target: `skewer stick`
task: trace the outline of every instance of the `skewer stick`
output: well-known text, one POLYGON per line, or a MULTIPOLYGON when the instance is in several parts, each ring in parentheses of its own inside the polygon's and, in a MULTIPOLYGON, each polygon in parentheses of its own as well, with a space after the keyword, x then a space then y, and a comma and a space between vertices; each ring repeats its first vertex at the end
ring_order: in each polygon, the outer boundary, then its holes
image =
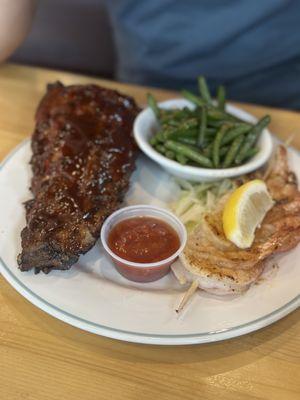
POLYGON ((292 134, 288 137, 284 143, 285 148, 286 147, 290 146, 290 145, 293 141, 295 137, 295 133, 292 134))
POLYGON ((186 304, 191 298, 197 289, 198 287, 198 283, 195 279, 195 281, 193 281, 191 285, 182 298, 178 306, 175 310, 178 314, 183 309, 186 304))
POLYGON ((177 260, 171 265, 171 269, 174 275, 180 284, 183 285, 187 283, 187 281, 186 277, 184 273, 184 270, 179 260, 177 260))

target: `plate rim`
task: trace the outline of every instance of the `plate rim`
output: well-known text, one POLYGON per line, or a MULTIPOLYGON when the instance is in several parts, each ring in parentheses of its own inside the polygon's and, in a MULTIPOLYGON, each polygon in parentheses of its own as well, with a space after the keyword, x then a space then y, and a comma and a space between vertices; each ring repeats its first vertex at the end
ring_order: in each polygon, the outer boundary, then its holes
MULTIPOLYGON (((213 342, 224 340, 247 334, 267 326, 277 321, 297 309, 300 305, 300 293, 287 303, 272 312, 257 319, 232 328, 200 333, 172 335, 152 334, 132 332, 99 324, 74 315, 50 303, 35 293, 24 284, 11 270, 0 256, 0 272, 7 281, 17 292, 34 305, 53 317, 80 329, 95 334, 111 338, 125 341, 145 344, 166 345, 176 345, 197 344, 213 342)), ((11 158, 28 143, 30 139, 25 139, 14 148, 4 159, 0 165, 0 172, 11 158)), ((295 151, 299 154, 298 150, 292 149, 295 151)))
POLYGON ((140 333, 114 328, 99 324, 74 315, 50 303, 35 293, 30 289, 17 277, 12 272, 0 256, 0 270, 2 274, 15 290, 33 304, 48 314, 60 320, 78 328, 93 333, 115 339, 138 343, 149 344, 172 345, 197 344, 219 341, 243 335, 265 327, 273 323, 287 315, 298 308, 300 304, 300 294, 282 306, 268 314, 250 322, 231 328, 195 334, 181 334, 177 335, 167 334, 168 335, 140 333))

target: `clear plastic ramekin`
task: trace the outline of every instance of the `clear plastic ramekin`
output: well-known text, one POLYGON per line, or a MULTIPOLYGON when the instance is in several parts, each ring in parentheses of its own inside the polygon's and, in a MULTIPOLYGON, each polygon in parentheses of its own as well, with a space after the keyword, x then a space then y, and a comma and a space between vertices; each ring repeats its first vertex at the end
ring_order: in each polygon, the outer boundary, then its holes
POLYGON ((158 280, 167 274, 170 270, 170 266, 176 259, 183 250, 185 246, 187 238, 187 234, 185 226, 182 223, 174 214, 159 207, 147 205, 135 205, 120 209, 109 216, 104 223, 101 230, 101 240, 104 248, 111 257, 114 262, 115 266, 119 273, 129 280, 139 282, 149 282, 158 280), (108 237, 111 230, 117 223, 126 219, 134 218, 135 217, 153 217, 161 220, 170 225, 178 235, 180 242, 180 246, 176 252, 166 259, 157 262, 149 263, 141 263, 129 261, 120 257, 113 252, 108 245, 108 237))

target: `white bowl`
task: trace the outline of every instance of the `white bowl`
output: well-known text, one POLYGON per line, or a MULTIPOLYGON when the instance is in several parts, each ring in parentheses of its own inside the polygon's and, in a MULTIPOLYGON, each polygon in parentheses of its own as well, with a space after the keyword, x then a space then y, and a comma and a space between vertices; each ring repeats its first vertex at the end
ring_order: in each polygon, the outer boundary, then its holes
MULTIPOLYGON (((258 142, 259 152, 251 159, 243 165, 231 168, 223 169, 210 169, 192 166, 184 166, 175 161, 169 159, 157 152, 149 143, 150 138, 154 135, 158 128, 158 124, 155 116, 152 110, 148 107, 139 113, 134 122, 134 137, 140 149, 148 156, 171 174, 187 180, 196 181, 213 181, 238 176, 249 173, 257 169, 267 162, 272 152, 272 140, 270 132, 266 128, 262 133, 258 142)), ((193 104, 187 100, 179 98, 166 101, 159 103, 159 107, 167 109, 188 107, 194 108, 193 104)), ((232 105, 227 105, 226 110, 235 116, 247 122, 255 123, 257 120, 254 116, 232 105)))

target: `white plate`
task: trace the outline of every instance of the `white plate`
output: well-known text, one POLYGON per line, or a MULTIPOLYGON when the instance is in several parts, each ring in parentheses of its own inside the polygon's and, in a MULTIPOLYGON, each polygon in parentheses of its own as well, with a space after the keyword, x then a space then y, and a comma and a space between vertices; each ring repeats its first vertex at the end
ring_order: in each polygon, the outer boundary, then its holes
MULTIPOLYGON (((79 328, 101 335, 127 341, 156 344, 185 344, 209 342, 235 337, 261 328, 283 317, 298 307, 300 300, 299 292, 300 270, 298 263, 300 258, 300 246, 286 254, 276 258, 279 265, 279 270, 268 268, 264 279, 240 297, 220 298, 198 291, 185 313, 178 317, 174 310, 184 290, 171 274, 159 281, 151 284, 137 284, 128 281, 117 273, 103 251, 99 243, 88 253, 68 272, 53 271, 49 275, 20 272, 17 267, 16 257, 20 250, 20 232, 25 224, 25 216, 22 202, 29 198, 30 169, 28 163, 30 156, 30 145, 28 141, 14 151, 1 166, 0 175, 0 240, 1 272, 14 288, 35 305, 53 316, 79 328)), ((150 160, 142 158, 138 161, 138 167, 133 176, 131 188, 126 199, 126 204, 149 203, 163 206, 176 196, 177 187, 166 173, 150 160)), ((293 168, 300 172, 300 158, 296 153, 292 153, 291 160, 293 168)))

